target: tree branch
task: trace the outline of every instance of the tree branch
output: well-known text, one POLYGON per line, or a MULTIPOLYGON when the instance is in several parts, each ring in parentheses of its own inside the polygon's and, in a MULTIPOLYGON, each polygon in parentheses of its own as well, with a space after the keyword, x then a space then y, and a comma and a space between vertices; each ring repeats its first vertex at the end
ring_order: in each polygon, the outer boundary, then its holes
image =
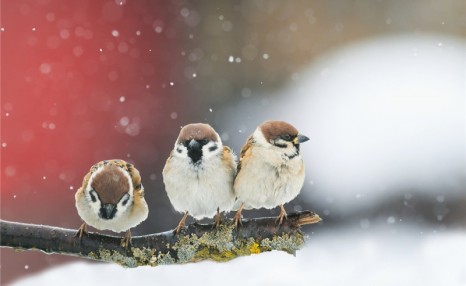
POLYGON ((0 246, 18 249, 37 250, 47 253, 53 253, 81 257, 96 260, 117 263, 126 267, 135 267, 145 265, 177 264, 204 260, 227 261, 242 256, 274 250, 281 250, 293 254, 304 244, 304 236, 300 229, 302 225, 318 223, 321 219, 317 214, 309 211, 290 214, 280 227, 276 226, 275 217, 248 219, 243 220, 243 224, 237 230, 233 226, 231 220, 227 220, 219 227, 214 229, 212 224, 191 224, 178 235, 174 235, 173 231, 133 237, 131 245, 126 250, 122 244, 122 237, 109 236, 96 233, 91 233, 80 240, 75 236, 76 230, 47 226, 12 222, 0 220, 0 246))

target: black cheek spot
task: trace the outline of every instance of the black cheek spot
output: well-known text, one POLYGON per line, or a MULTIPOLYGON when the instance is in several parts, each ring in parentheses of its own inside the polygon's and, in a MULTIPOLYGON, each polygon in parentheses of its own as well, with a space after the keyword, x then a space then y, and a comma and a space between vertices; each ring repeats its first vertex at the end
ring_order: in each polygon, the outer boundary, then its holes
POLYGON ((90 193, 90 196, 93 203, 94 201, 94 204, 97 200, 94 194, 90 193))
POLYGON ((181 154, 182 152, 181 148, 177 148, 176 151, 181 154))
POLYGON ((125 199, 122 203, 123 206, 126 206, 127 202, 128 204, 129 199, 125 199))
POLYGON ((288 156, 287 156, 289 160, 291 160, 299 155, 299 153, 295 153, 295 154, 288 156))
POLYGON ((215 145, 210 147, 209 146, 209 151, 213 152, 214 151, 218 149, 219 148, 215 145))

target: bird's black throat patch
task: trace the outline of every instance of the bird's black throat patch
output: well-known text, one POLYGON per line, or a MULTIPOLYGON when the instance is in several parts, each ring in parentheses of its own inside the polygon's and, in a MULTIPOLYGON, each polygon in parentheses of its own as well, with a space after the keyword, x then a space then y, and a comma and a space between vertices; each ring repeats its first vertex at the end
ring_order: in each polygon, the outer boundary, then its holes
POLYGON ((193 163, 197 163, 202 157, 203 154, 202 149, 197 149, 198 148, 194 149, 188 149, 188 155, 191 159, 193 163))
POLYGON ((191 159, 193 163, 194 164, 198 163, 202 158, 203 154, 202 147, 208 143, 208 140, 204 139, 202 140, 196 140, 197 144, 189 145, 189 143, 187 147, 188 151, 188 155, 191 159))

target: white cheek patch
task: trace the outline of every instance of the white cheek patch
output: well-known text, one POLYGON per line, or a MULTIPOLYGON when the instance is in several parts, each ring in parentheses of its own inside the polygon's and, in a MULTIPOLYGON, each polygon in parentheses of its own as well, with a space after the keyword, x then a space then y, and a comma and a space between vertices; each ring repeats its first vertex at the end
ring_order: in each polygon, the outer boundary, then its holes
POLYGON ((292 143, 288 141, 282 139, 278 139, 274 141, 280 145, 286 145, 286 149, 289 149, 294 147, 292 143))
POLYGON ((97 197, 97 201, 95 202, 90 201, 90 204, 91 208, 96 215, 98 215, 100 211, 101 205, 101 203, 99 199, 97 197))
POLYGON ((175 144, 174 150, 173 152, 174 156, 181 158, 188 158, 188 151, 186 147, 182 144, 175 144))
POLYGON ((210 142, 203 146, 202 149, 203 155, 203 159, 208 159, 212 157, 217 155, 223 151, 223 146, 221 141, 218 141, 217 143, 213 141, 210 141, 210 142))

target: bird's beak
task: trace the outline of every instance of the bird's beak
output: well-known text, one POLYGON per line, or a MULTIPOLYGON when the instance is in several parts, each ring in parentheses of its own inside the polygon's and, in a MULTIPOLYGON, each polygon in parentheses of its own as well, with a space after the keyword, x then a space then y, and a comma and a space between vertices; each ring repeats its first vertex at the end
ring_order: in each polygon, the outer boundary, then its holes
POLYGON ((199 142, 194 139, 193 138, 190 142, 188 147, 190 148, 188 149, 199 149, 200 147, 200 146, 199 142))
POLYGON ((116 210, 115 205, 113 204, 104 204, 100 209, 100 214, 103 219, 111 219, 114 217, 116 210))
POLYGON ((307 141, 310 139, 306 136, 301 134, 298 134, 296 138, 293 141, 293 143, 296 145, 307 141))

